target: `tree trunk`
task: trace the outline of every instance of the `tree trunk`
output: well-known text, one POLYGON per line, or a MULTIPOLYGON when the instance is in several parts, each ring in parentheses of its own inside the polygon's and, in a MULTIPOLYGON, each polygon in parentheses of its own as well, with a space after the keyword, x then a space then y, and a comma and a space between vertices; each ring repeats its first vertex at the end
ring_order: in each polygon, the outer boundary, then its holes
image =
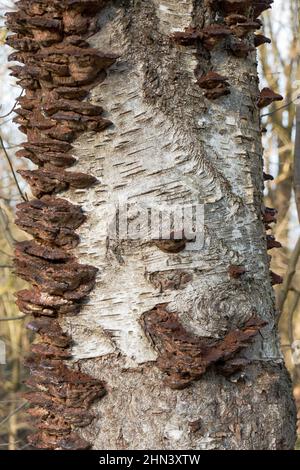
MULTIPOLYGON (((89 102, 104 108, 107 118, 114 124, 100 133, 89 132, 79 135, 74 145, 78 171, 94 175, 100 182, 92 188, 70 190, 64 193, 65 198, 82 206, 88 217, 78 231, 82 241, 75 250, 80 261, 99 268, 95 287, 78 315, 62 317, 60 323, 71 335, 74 341, 72 367, 105 382, 106 395, 91 406, 96 417, 90 425, 76 430, 97 449, 292 449, 295 441, 295 412, 289 378, 279 349, 276 328, 276 317, 263 219, 263 165, 258 103, 259 97, 256 54, 242 48, 234 31, 230 36, 226 31, 216 36, 211 30, 201 31, 217 21, 224 24, 224 11, 217 2, 189 0, 110 1, 98 12, 101 29, 89 39, 90 45, 103 52, 120 56, 106 72, 106 77, 91 90, 89 102), (146 239, 136 236, 141 208, 200 207, 204 207, 203 243, 187 242, 182 237, 176 241, 162 242, 152 235, 146 239), (121 216, 127 202, 130 236, 114 237, 114 220, 117 207, 121 216), (228 85, 221 83, 211 91, 199 87, 199 78, 211 71, 227 78, 228 85), (198 30, 179 35, 191 26, 198 30)), ((253 35, 244 33, 243 46, 253 46, 253 35)))

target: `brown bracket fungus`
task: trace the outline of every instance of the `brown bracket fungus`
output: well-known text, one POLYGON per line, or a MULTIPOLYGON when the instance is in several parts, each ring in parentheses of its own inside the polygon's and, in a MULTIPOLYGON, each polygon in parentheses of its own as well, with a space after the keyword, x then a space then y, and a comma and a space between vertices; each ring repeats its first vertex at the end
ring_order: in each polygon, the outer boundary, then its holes
POLYGON ((261 34, 258 34, 254 35, 254 43, 255 47, 258 47, 264 44, 270 44, 272 42, 270 38, 268 38, 265 36, 261 34))
POLYGON ((243 348, 247 347, 251 341, 266 324, 265 322, 253 315, 240 329, 235 329, 228 332, 223 339, 217 339, 198 337, 193 333, 186 330, 181 323, 177 313, 167 312, 167 304, 160 304, 150 311, 145 313, 142 318, 142 322, 144 330, 152 344, 158 353, 157 366, 165 375, 166 384, 173 389, 182 389, 187 387, 195 381, 200 379, 210 365, 226 361, 231 358, 243 348))
POLYGON ((275 178, 271 175, 264 172, 263 173, 263 177, 264 181, 273 181, 274 179, 275 178))
POLYGON ((198 85, 202 88, 206 90, 205 95, 208 99, 216 99, 222 96, 226 96, 226 95, 230 94, 229 85, 227 77, 224 77, 215 72, 211 71, 199 78, 197 80, 198 85))
POLYGON ((279 275, 275 273, 272 271, 270 271, 271 283, 272 285, 276 285, 284 283, 283 282, 283 278, 279 275))
POLYGON ((275 237, 272 235, 267 235, 267 248, 268 250, 276 248, 281 248, 282 246, 282 244, 280 242, 276 241, 275 237))
POLYGON ((246 270, 244 266, 238 265, 231 265, 228 269, 228 273, 231 278, 235 279, 239 279, 242 275, 246 273, 246 270))
POLYGON ((185 31, 181 31, 175 32, 172 36, 172 40, 176 43, 183 46, 193 46, 197 44, 202 38, 203 37, 201 33, 195 28, 190 27, 185 29, 185 31))
POLYGON ((265 207, 263 213, 262 212, 263 222, 266 226, 267 227, 269 227, 269 224, 274 223, 278 222, 277 221, 276 214, 277 216, 277 210, 273 208, 271 208, 265 207))
POLYGON ((258 106, 260 109, 269 105, 276 101, 282 101, 283 99, 283 97, 279 94, 275 93, 274 91, 269 88, 266 87, 261 90, 260 95, 258 102, 258 106))
POLYGON ((37 448, 54 450, 59 449, 70 450, 90 448, 90 444, 78 436, 74 427, 87 426, 93 418, 86 410, 94 400, 103 396, 105 392, 104 384, 78 371, 69 369, 65 362, 71 355, 72 338, 62 330, 59 319, 63 316, 71 316, 79 313, 82 302, 94 287, 97 269, 92 266, 80 264, 69 251, 79 243, 79 238, 75 231, 86 219, 80 207, 53 195, 70 188, 86 189, 97 181, 93 176, 78 172, 64 171, 76 162, 71 145, 76 138, 86 132, 100 132, 113 123, 103 117, 103 108, 83 101, 95 85, 105 78, 106 71, 117 59, 117 55, 93 49, 85 39, 97 31, 96 13, 106 5, 106 0, 21 0, 16 3, 18 10, 7 14, 7 25, 15 34, 8 37, 7 43, 15 49, 8 59, 25 64, 11 66, 11 72, 26 92, 19 100, 15 120, 27 137, 16 157, 30 159, 39 168, 18 172, 29 184, 36 199, 17 205, 17 225, 34 237, 35 241, 16 243, 15 270, 19 276, 32 283, 33 288, 17 292, 17 304, 21 311, 36 318, 27 325, 40 338, 32 346, 32 355, 26 362, 32 373, 27 385, 35 390, 26 395, 31 405, 29 412, 33 418, 37 433, 28 437, 30 444, 37 448))

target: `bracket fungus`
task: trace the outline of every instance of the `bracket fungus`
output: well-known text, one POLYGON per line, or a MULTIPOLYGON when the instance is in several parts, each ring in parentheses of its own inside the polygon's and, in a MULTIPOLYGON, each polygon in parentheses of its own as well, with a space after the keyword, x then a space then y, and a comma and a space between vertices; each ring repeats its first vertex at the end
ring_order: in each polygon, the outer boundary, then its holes
POLYGON ((215 9, 219 9, 223 10, 227 14, 238 14, 243 15, 250 14, 253 18, 257 18, 264 11, 270 8, 275 0, 211 0, 211 4, 215 9))
POLYGON ((206 27, 201 30, 203 44, 206 49, 211 50, 222 41, 227 38, 231 35, 231 30, 225 25, 219 24, 215 23, 217 24, 212 24, 206 27))
POLYGON ((261 34, 258 34, 254 35, 254 43, 255 47, 258 47, 264 44, 270 44, 272 42, 271 39, 261 34))
POLYGON ((267 173, 263 172, 263 177, 264 181, 273 181, 274 179, 275 178, 271 175, 267 173))
POLYGON ((145 332, 153 346, 158 352, 157 366, 165 375, 166 384, 171 388, 176 389, 184 389, 197 380, 206 372, 207 368, 213 364, 223 363, 230 359, 243 348, 247 347, 260 330, 267 323, 253 315, 245 324, 238 329, 233 329, 226 334, 223 339, 215 339, 195 336, 195 334, 186 330, 180 321, 179 314, 172 312, 168 312, 166 304, 159 304, 150 311, 142 315, 142 324, 145 332))
POLYGON ((176 43, 183 46, 192 46, 196 45, 198 41, 202 39, 202 34, 196 29, 198 28, 189 27, 182 31, 178 31, 172 34, 172 40, 176 43))
POLYGON ((238 57, 239 58, 247 58, 248 55, 256 49, 247 42, 239 38, 232 36, 228 44, 228 48, 234 56, 238 57))
POLYGON ((105 387, 103 383, 77 371, 69 369, 65 362, 72 356, 72 338, 60 327, 60 317, 78 315, 83 301, 95 285, 97 268, 81 264, 69 251, 80 242, 76 230, 86 219, 81 208, 54 195, 69 188, 87 189, 96 183, 96 178, 90 175, 65 170, 76 162, 73 152, 72 142, 85 132, 102 132, 113 123, 103 117, 103 108, 84 101, 93 87, 105 78, 107 69, 117 60, 118 55, 92 48, 86 40, 99 26, 96 13, 106 6, 107 0, 21 0, 16 3, 18 10, 7 14, 7 26, 15 33, 7 38, 7 43, 15 49, 8 59, 25 64, 11 66, 11 74, 15 76, 26 93, 18 99, 15 121, 28 139, 17 153, 17 157, 30 159, 38 168, 18 172, 29 184, 36 199, 18 204, 16 224, 36 240, 16 244, 15 268, 18 275, 32 284, 32 288, 17 292, 17 304, 22 312, 37 319, 28 323, 28 327, 37 334, 39 340, 32 345, 32 355, 26 362, 32 373, 27 385, 35 390, 26 396, 32 407, 29 411, 34 420, 37 433, 28 437, 30 444, 40 449, 87 449, 91 444, 80 438, 75 428, 88 425, 93 418, 87 410, 94 400, 104 395, 105 387))
POLYGON ((231 265, 228 269, 228 273, 231 278, 235 279, 239 279, 242 275, 246 273, 246 269, 244 266, 240 265, 231 265))
POLYGON ((271 283, 272 285, 276 285, 284 283, 283 282, 283 278, 279 275, 275 273, 272 271, 270 271, 271 283))
POLYGON ((258 106, 260 109, 269 105, 276 101, 282 101, 283 97, 279 94, 275 93, 274 91, 269 88, 266 87, 261 90, 260 95, 258 102, 258 106))
POLYGON ((250 21, 237 23, 231 26, 230 25, 230 29, 236 37, 240 38, 244 38, 247 34, 251 33, 261 28, 261 22, 257 20, 255 21, 250 21))
POLYGON ((267 249, 269 250, 275 248, 281 248, 282 246, 282 244, 280 242, 276 241, 275 237, 272 235, 267 235, 267 249))
POLYGON ((206 90, 204 95, 209 99, 213 100, 226 95, 230 94, 229 85, 227 77, 224 77, 217 73, 212 71, 208 72, 208 73, 197 79, 197 82, 200 87, 206 90))
POLYGON ((277 213, 278 213, 276 209, 272 208, 265 207, 262 213, 263 223, 265 224, 266 228, 269 228, 269 224, 273 223, 277 223, 277 219, 276 217, 277 213))

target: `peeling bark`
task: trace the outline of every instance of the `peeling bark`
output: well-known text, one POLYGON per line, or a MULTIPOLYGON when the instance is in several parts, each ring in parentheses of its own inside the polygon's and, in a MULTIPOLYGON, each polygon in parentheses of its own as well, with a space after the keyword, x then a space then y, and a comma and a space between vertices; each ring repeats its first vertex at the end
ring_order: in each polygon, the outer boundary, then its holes
MULTIPOLYGON (((17 301, 22 311, 38 318, 32 326, 43 340, 34 346, 29 385, 35 390, 28 395, 40 430, 30 441, 39 448, 84 448, 90 445, 97 449, 292 449, 295 441, 295 411, 288 378, 278 346, 274 298, 271 284, 279 280, 269 273, 268 249, 277 247, 264 231, 276 220, 274 210, 262 206, 263 170, 259 108, 280 97, 270 91, 259 93, 254 47, 264 43, 252 32, 260 28, 258 17, 273 1, 198 0, 100 1, 19 1, 20 10, 7 18, 11 29, 17 33, 7 41, 19 51, 11 57, 22 61, 26 67, 14 69, 27 93, 21 100, 17 118, 28 139, 20 156, 36 162, 40 169, 23 173, 39 199, 19 206, 17 223, 36 238, 36 242, 17 245, 16 272, 34 285, 33 289, 20 292, 17 301), (123 200, 138 205, 161 206, 205 204, 205 243, 199 251, 189 251, 190 240, 170 236, 170 240, 115 239, 109 231, 115 216, 111 209, 123 200), (72 359, 73 372, 64 363, 71 351, 72 359), (67 170, 77 157, 76 172, 67 170), (66 201, 53 196, 63 190, 66 201), (85 225, 81 208, 89 214, 85 225), (198 86, 204 76, 205 87, 198 86), (82 240, 79 246, 76 228, 82 240), (210 79, 220 77, 217 84, 210 79)), ((129 221, 134 225, 138 217, 133 208, 129 221)))

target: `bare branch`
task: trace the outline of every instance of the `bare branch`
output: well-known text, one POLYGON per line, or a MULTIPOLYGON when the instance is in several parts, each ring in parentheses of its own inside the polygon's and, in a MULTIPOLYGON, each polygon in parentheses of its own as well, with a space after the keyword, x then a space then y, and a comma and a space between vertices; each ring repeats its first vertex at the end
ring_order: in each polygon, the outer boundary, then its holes
POLYGON ((27 316, 25 315, 19 315, 21 316, 13 317, 0 317, 0 322, 12 321, 21 320, 25 318, 27 316))
POLYGON ((10 111, 4 115, 0 116, 0 120, 1 119, 8 117, 15 109, 18 103, 18 99, 22 96, 24 89, 23 91, 23 87, 20 94, 21 95, 19 95, 10 111))
POLYGON ((0 136, 0 144, 3 150, 9 165, 15 182, 21 197, 25 202, 29 199, 28 198, 24 196, 24 195, 19 185, 14 169, 9 156, 4 145, 1 135, 0 136))
POLYGON ((290 258, 286 274, 284 278, 284 282, 282 286, 282 288, 278 296, 278 306, 279 312, 282 312, 284 304, 286 300, 288 293, 290 289, 293 278, 296 271, 296 267, 300 256, 300 238, 299 238, 295 248, 290 258))
POLYGON ((9 422, 9 419, 17 413, 27 405, 27 402, 25 402, 10 413, 0 422, 0 426, 4 425, 8 420, 9 422))

